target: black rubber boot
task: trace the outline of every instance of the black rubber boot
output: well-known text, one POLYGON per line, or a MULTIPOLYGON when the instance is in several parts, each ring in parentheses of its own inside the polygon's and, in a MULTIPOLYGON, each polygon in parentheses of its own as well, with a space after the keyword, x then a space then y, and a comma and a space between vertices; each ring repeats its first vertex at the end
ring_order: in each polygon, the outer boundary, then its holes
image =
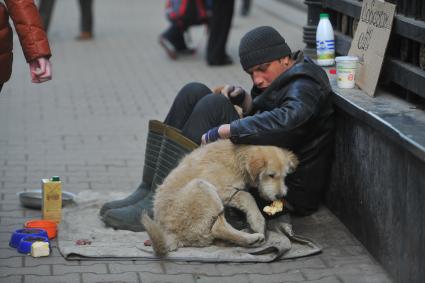
POLYGON ((106 212, 103 218, 103 220, 107 226, 122 230, 129 230, 137 232, 144 231, 144 228, 140 221, 143 210, 152 216, 153 198, 156 188, 161 184, 165 178, 178 164, 183 157, 195 149, 198 145, 185 137, 177 130, 171 127, 166 127, 164 137, 159 156, 157 166, 151 187, 151 192, 138 202, 129 206, 115 209, 111 209, 106 212))
POLYGON ((129 196, 124 199, 108 202, 103 205, 100 211, 100 215, 103 216, 107 210, 119 208, 128 206, 136 203, 143 199, 150 191, 150 188, 154 177, 158 159, 160 151, 165 130, 167 125, 159 121, 155 120, 149 120, 149 130, 147 138, 145 154, 145 161, 143 170, 142 181, 138 188, 129 196))

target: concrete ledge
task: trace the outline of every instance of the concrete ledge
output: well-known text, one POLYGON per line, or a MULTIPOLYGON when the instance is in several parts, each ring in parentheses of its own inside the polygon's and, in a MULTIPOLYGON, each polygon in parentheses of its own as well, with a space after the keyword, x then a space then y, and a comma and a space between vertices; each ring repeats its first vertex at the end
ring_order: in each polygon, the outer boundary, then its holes
POLYGON ((334 99, 336 105, 351 115, 359 119, 375 129, 396 143, 400 145, 420 159, 425 162, 425 112, 411 104, 386 92, 378 90, 376 97, 372 98, 359 89, 344 90, 338 89, 334 84, 334 90, 335 94, 334 99))
POLYGON ((337 127, 336 131, 335 156, 329 188, 326 194, 326 204, 382 265, 397 282, 425 282, 425 275, 421 270, 425 264, 425 208, 425 113, 404 101, 379 91, 373 99, 358 89, 342 90, 334 87, 334 99, 337 113, 336 121, 337 127))

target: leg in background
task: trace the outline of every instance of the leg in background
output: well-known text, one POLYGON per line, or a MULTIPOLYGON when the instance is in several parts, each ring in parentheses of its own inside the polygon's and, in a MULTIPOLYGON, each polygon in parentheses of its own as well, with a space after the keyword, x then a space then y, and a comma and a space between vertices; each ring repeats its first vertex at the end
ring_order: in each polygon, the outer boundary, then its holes
POLYGON ((81 24, 80 22, 80 34, 78 38, 76 39, 83 40, 92 39, 93 37, 93 0, 79 0, 81 24))
POLYGON ((55 2, 55 0, 40 0, 39 5, 39 13, 42 19, 44 28, 47 34, 49 27, 51 18, 55 2))
POLYGON ((226 54, 226 45, 232 22, 233 15, 234 9, 234 0, 214 0, 212 6, 212 17, 209 24, 210 32, 207 45, 207 63, 212 66, 227 65, 233 63, 229 55, 226 54))

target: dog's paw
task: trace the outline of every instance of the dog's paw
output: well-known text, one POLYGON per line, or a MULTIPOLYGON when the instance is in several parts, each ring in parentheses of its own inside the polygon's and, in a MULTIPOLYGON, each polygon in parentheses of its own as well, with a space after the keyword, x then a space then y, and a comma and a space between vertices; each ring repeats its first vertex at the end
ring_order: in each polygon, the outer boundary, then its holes
POLYGON ((254 234, 250 234, 249 239, 248 245, 252 247, 253 246, 258 246, 262 245, 265 241, 265 235, 261 233, 252 233, 254 234))

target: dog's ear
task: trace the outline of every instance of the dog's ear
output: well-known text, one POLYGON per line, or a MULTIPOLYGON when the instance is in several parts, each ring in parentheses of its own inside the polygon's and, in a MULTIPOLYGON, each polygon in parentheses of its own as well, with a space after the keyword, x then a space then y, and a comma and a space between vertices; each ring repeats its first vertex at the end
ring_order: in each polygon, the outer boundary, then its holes
POLYGON ((293 173, 297 167, 299 163, 299 161, 295 154, 289 151, 288 151, 287 155, 288 159, 288 174, 291 173, 293 173))
POLYGON ((266 164, 266 160, 264 158, 261 154, 252 154, 252 152, 247 161, 248 161, 246 165, 246 169, 254 183, 258 176, 264 168, 266 164))

